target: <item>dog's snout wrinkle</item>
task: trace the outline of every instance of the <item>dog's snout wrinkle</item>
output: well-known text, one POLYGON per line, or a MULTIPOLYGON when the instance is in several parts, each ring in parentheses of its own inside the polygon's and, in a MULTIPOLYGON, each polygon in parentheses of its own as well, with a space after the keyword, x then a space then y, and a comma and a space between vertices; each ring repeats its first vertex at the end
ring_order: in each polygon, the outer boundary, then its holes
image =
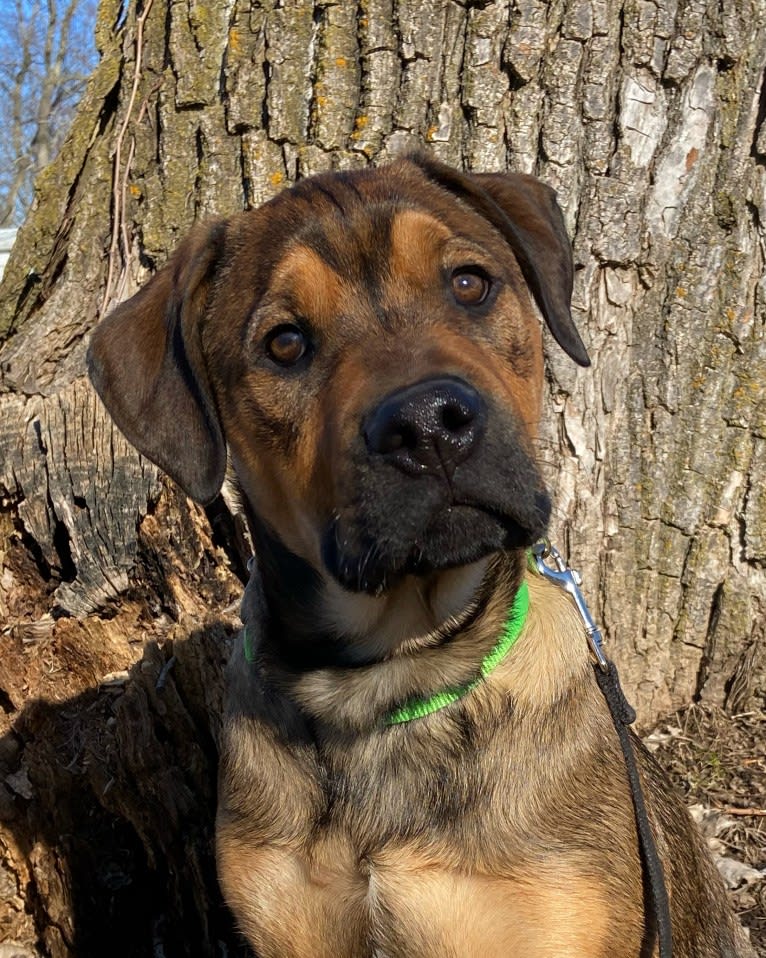
POLYGON ((411 474, 443 474, 449 480, 458 464, 469 458, 484 430, 486 419, 486 404, 479 392, 467 382, 456 377, 442 377, 427 380, 394 392, 377 405, 368 415, 363 424, 364 439, 370 453, 385 458, 404 472, 411 474))

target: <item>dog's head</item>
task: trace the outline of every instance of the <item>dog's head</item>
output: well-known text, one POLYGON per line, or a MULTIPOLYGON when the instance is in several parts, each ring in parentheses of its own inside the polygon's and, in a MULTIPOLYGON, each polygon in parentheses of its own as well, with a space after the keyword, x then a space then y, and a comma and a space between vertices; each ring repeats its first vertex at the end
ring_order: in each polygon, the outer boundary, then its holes
POLYGON ((556 340, 577 363, 588 365, 587 355, 569 314, 573 269, 569 244, 553 191, 529 176, 514 174, 462 174, 421 155, 374 170, 320 175, 303 181, 257 210, 197 228, 179 247, 168 264, 132 299, 118 307, 95 331, 88 358, 93 382, 119 427, 136 447, 170 474, 192 498, 205 502, 215 496, 223 482, 228 452, 250 507, 271 543, 351 592, 381 593, 403 578, 466 565, 495 552, 528 545, 544 532, 551 508, 532 452, 544 381, 541 336, 535 302, 556 340))

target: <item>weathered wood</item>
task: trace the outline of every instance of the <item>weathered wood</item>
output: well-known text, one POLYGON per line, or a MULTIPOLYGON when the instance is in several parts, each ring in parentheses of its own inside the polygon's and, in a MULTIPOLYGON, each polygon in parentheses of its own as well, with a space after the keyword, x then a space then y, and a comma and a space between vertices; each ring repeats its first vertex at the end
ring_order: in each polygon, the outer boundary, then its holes
MULTIPOLYGON (((171 494, 163 493, 138 525, 131 586, 111 608, 112 617, 67 617, 13 627, 5 634, 0 673, 4 712, 15 719, 0 741, 1 871, 8 893, 0 912, 0 937, 36 943, 41 953, 59 958, 69 955, 235 954, 237 940, 217 894, 212 851, 216 754, 222 695, 222 670, 233 625, 239 586, 209 536, 206 517, 171 494), (218 942, 228 942, 228 952, 219 949, 218 942)), ((29 567, 25 546, 11 537, 11 547, 4 557, 5 574, 28 586, 46 576, 29 567)), ((20 618, 21 587, 12 592, 8 619, 20 618)), ((37 589, 53 600, 49 582, 38 581, 37 589)))
POLYGON ((130 294, 163 260, 195 219, 259 205, 299 175, 378 162, 423 142, 446 161, 485 171, 511 168, 536 173, 558 188, 577 257, 575 312, 594 363, 580 371, 549 343, 546 407, 539 456, 556 496, 555 537, 582 570, 589 596, 644 722, 697 696, 738 709, 761 701, 766 671, 766 353, 764 294, 766 1, 491 0, 487 3, 293 0, 145 3, 137 8, 102 0, 97 33, 102 56, 64 151, 40 178, 38 202, 18 238, 0 293, 0 885, 0 937, 37 945, 40 955, 232 954, 237 941, 217 903, 210 847, 220 667, 232 629, 245 545, 224 503, 205 514, 185 501, 114 431, 83 377, 87 333, 110 306, 130 294))

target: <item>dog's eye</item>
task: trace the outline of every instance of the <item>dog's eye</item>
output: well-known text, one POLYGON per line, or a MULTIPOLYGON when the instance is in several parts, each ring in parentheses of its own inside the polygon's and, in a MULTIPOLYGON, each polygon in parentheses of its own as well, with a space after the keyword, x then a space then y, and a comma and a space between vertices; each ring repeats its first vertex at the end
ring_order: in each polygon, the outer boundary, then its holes
POLYGON ((307 354, 309 344, 305 334, 300 328, 294 325, 285 324, 276 327, 270 331, 265 340, 265 348, 268 355, 273 361, 282 366, 293 366, 307 354))
POLYGON ((460 305, 469 306, 481 305, 487 298, 491 284, 489 278, 479 268, 461 268, 454 271, 451 277, 451 288, 454 298, 460 305))

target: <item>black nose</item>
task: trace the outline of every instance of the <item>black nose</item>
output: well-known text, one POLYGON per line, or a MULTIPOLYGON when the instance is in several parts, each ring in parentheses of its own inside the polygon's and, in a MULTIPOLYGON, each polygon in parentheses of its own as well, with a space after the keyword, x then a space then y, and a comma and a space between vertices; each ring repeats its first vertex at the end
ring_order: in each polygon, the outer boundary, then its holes
POLYGON ((387 397, 366 416, 363 425, 364 438, 370 452, 384 457, 404 471, 414 474, 444 473, 451 478, 456 466, 470 456, 484 429, 486 418, 486 405, 479 393, 466 382, 458 378, 445 377, 424 381, 397 391, 387 397))

